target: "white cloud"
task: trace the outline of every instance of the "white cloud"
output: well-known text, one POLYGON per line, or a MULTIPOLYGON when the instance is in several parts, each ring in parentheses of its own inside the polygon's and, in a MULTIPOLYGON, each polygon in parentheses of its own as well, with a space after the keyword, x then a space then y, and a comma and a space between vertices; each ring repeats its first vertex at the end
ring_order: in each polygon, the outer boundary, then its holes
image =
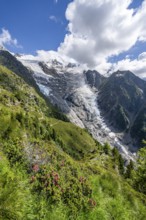
POLYGON ((105 61, 111 56, 120 54, 120 53, 128 50, 138 41, 146 41, 146 0, 144 0, 141 6, 136 10, 128 8, 132 1, 133 0, 121 0, 120 2, 116 0, 75 0, 68 5, 66 12, 66 17, 69 22, 68 27, 68 34, 66 34, 64 41, 58 49, 59 53, 64 54, 74 59, 80 63, 85 63, 91 68, 99 67, 103 66, 105 70, 111 65, 105 61))
POLYGON ((111 74, 113 71, 122 70, 129 70, 136 74, 137 75, 142 78, 146 78, 146 52, 144 52, 140 54, 137 59, 131 60, 128 58, 124 58, 126 59, 116 62, 118 63, 112 64, 111 65, 111 74))
POLYGON ((12 45, 16 47, 20 47, 22 46, 18 45, 18 43, 17 39, 13 39, 11 35, 8 30, 7 30, 3 28, 2 31, 2 33, 0 35, 0 45, 3 46, 8 45, 12 45))
POLYGON ((58 1, 58 0, 54 0, 54 1, 57 5, 58 1))
POLYGON ((53 15, 51 15, 50 14, 49 19, 57 23, 58 21, 57 17, 53 15))
MULTIPOLYGON (((113 63, 108 62, 108 58, 112 56, 117 55, 125 51, 128 51, 131 47, 135 45, 137 41, 146 41, 146 0, 143 1, 139 8, 135 9, 129 9, 129 6, 132 2, 132 0, 121 0, 120 2, 117 0, 75 0, 68 5, 66 12, 66 17, 69 22, 68 27, 68 35, 67 33, 64 39, 64 42, 60 44, 57 52, 51 51, 37 51, 37 55, 33 56, 29 55, 27 59, 35 59, 39 60, 49 61, 49 59, 63 59, 63 62, 72 62, 76 61, 79 63, 87 65, 88 68, 92 69, 96 69, 103 74, 110 73, 119 69, 122 70, 130 70, 141 77, 146 77, 146 52, 139 55, 137 59, 132 60, 131 56, 125 56, 125 59, 113 64, 113 63)), ((55 22, 58 22, 58 20, 54 15, 51 15, 49 18, 55 22)))

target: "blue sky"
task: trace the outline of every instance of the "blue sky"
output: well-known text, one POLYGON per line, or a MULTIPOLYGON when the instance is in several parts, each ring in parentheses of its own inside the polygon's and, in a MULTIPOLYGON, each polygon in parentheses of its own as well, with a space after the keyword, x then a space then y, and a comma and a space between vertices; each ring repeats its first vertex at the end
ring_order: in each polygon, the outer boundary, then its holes
MULTIPOLYGON (((121 53, 117 56, 116 56, 109 58, 109 61, 114 62, 116 62, 123 59, 127 56, 129 56, 131 59, 132 60, 138 57, 138 55, 146 51, 146 43, 144 42, 138 42, 127 51, 122 53, 121 53)), ((130 4, 129 8, 131 8, 135 9, 141 6, 141 5, 143 1, 144 0, 132 0, 134 1, 130 4)))
MULTIPOLYGON (((0 0, 0 6, 1 10, 0 17, 0 29, 4 28, 9 30, 12 36, 17 39, 22 48, 16 48, 13 46, 8 46, 8 48, 15 52, 20 52, 34 54, 36 50, 57 50, 58 47, 63 40, 65 35, 67 31, 67 25, 68 23, 65 17, 65 13, 67 6, 72 0, 11 0, 0 0), (50 19, 53 15, 56 20, 50 19)), ((134 46, 127 52, 134 57, 141 52, 144 51, 143 43, 138 43, 137 47, 134 46)), ((130 7, 131 8, 137 8, 141 4, 143 0, 134 0, 130 7)), ((116 60, 125 57, 126 52, 115 57, 116 60)), ((113 60, 113 58, 110 59, 113 60)))
POLYGON ((7 31, 5 39, 9 33, 8 43, 3 43, 9 50, 15 53, 19 53, 36 55, 36 51, 42 50, 45 51, 53 50, 58 51, 62 54, 74 59, 80 63, 86 64, 90 68, 96 68, 101 71, 105 72, 116 64, 116 68, 121 68, 122 65, 128 65, 128 68, 134 71, 141 71, 137 67, 143 65, 142 70, 146 72, 146 67, 144 67, 144 59, 146 55, 146 0, 133 0, 130 5, 130 0, 110 0, 106 1, 102 0, 49 0, 0 0, 0 44, 2 41, 2 34, 6 29, 7 31), (139 56, 143 59, 142 63, 138 62, 139 56), (131 9, 135 10, 132 15, 130 11, 131 9), (110 23, 107 27, 106 23, 110 23), (17 39, 18 43, 14 40, 17 39), (131 59, 128 62, 127 59, 131 59), (122 28, 120 29, 120 24, 122 28))
POLYGON ((136 8, 140 6, 143 1, 144 0, 134 0, 131 4, 129 8, 136 8))
POLYGON ((65 11, 70 0, 59 0, 56 3, 55 0, 0 0, 0 29, 3 28, 8 29, 11 34, 15 38, 17 38, 18 42, 22 45, 23 49, 11 47, 10 49, 14 51, 18 51, 26 53, 33 53, 37 50, 41 49, 48 50, 56 50, 59 45, 63 40, 66 32, 67 21, 65 18, 65 11), (56 22, 48 18, 51 16, 55 16, 57 20, 56 22))

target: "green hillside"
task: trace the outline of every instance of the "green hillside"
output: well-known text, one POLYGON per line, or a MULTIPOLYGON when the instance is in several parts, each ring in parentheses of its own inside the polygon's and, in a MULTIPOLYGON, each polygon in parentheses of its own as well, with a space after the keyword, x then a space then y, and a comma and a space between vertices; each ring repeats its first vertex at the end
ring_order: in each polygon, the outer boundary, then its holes
POLYGON ((26 84, 23 79, 5 67, 0 66, 0 219, 5 220, 9 219, 14 220, 63 220, 74 219, 81 220, 85 219, 94 220, 145 220, 146 218, 146 195, 145 174, 145 157, 146 153, 145 148, 139 155, 138 165, 128 166, 125 172, 123 160, 116 149, 111 150, 108 144, 102 146, 89 135, 86 130, 80 128, 68 122, 65 117, 44 100, 34 88, 26 84))

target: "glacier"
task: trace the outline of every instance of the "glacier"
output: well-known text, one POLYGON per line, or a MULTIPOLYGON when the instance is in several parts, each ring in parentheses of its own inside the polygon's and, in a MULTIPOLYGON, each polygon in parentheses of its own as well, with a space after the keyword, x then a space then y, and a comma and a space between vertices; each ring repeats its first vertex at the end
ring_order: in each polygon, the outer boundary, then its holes
POLYGON ((61 111, 67 115, 71 122, 82 128, 86 128, 93 137, 103 144, 106 142, 110 143, 111 146, 117 147, 119 151, 125 160, 134 160, 134 155, 129 151, 128 146, 122 143, 122 133, 114 133, 104 120, 100 112, 97 101, 98 93, 98 89, 90 87, 87 83, 84 72, 85 67, 75 63, 71 63, 63 62, 63 59, 58 59, 54 56, 45 62, 37 59, 30 59, 26 56, 20 56, 16 58, 23 64, 33 72, 33 76, 42 93, 50 100, 53 105, 57 105, 61 110, 61 111))

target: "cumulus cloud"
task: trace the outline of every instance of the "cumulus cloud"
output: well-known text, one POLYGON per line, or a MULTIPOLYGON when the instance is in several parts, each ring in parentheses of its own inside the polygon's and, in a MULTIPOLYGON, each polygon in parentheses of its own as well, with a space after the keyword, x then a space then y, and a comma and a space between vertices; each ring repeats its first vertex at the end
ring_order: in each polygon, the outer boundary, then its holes
POLYGON ((12 45, 16 47, 20 47, 22 46, 18 45, 18 43, 17 39, 13 39, 11 35, 8 30, 7 30, 3 28, 2 31, 2 33, 0 35, 0 45, 3 46, 8 45, 12 45))
POLYGON ((111 74, 113 71, 122 70, 127 70, 127 69, 131 71, 137 75, 142 78, 146 78, 146 52, 144 52, 140 54, 137 59, 132 60, 128 58, 126 58, 123 60, 116 62, 118 63, 112 64, 111 65, 111 74))
MULTIPOLYGON (((146 0, 143 0, 139 8, 134 9, 129 7, 133 0, 120 0, 120 2, 117 0, 74 0, 68 4, 66 12, 66 18, 68 21, 68 32, 65 37, 63 42, 60 45, 57 52, 51 51, 42 51, 44 50, 37 51, 37 55, 33 56, 29 55, 29 59, 35 59, 47 61, 51 58, 52 59, 64 60, 67 62, 77 62, 91 69, 96 69, 103 74, 107 73, 109 74, 119 69, 122 70, 130 70, 141 77, 146 77, 146 52, 139 55, 139 57, 132 60, 129 56, 126 56, 124 60, 119 61, 116 63, 112 63, 108 62, 109 58, 111 57, 127 51, 132 47, 139 41, 146 41, 146 0)), ((50 15, 50 19, 55 22, 58 22, 58 20, 54 15, 50 15)))
POLYGON ((117 55, 123 52, 128 50, 138 41, 146 41, 146 0, 144 0, 140 7, 135 10, 129 7, 133 0, 121 0, 120 2, 116 0, 75 0, 69 4, 66 11, 66 18, 69 22, 68 27, 68 32, 65 37, 64 41, 58 49, 58 52, 66 55, 73 58, 80 63, 86 63, 90 69, 91 68, 99 67, 105 69, 110 68, 111 64, 107 62, 108 58, 112 56, 117 55))

